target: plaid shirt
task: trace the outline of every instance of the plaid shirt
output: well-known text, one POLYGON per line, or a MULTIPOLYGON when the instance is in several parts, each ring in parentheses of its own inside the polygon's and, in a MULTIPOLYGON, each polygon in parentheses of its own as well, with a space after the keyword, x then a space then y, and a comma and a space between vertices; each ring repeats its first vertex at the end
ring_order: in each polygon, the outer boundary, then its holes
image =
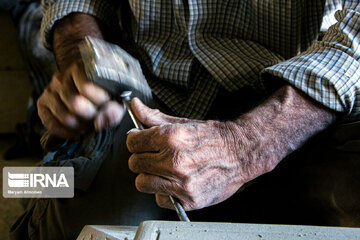
MULTIPOLYGON (((350 118, 360 118, 360 1, 355 0, 228 0, 128 0, 134 19, 132 23, 133 36, 137 45, 141 48, 147 69, 152 73, 153 77, 148 80, 153 92, 178 115, 193 118, 204 118, 221 87, 230 92, 234 92, 245 87, 251 87, 256 90, 265 90, 271 83, 269 75, 275 76, 284 80, 304 92, 313 99, 334 110, 345 114, 350 118)), ((110 27, 117 24, 115 8, 110 1, 92 0, 43 0, 44 18, 42 24, 43 41, 49 46, 51 28, 56 21, 72 12, 81 12, 94 15, 110 27)))

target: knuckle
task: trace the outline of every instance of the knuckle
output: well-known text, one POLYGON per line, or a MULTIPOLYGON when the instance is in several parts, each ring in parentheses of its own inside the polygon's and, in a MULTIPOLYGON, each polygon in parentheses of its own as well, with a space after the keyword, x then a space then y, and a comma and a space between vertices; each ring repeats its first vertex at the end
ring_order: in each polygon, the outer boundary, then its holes
POLYGON ((58 82, 59 82, 59 79, 57 75, 55 74, 53 74, 51 78, 51 80, 49 86, 53 86, 54 85, 58 82))
POLYGON ((173 149, 177 149, 179 141, 179 137, 181 133, 182 130, 180 128, 177 124, 172 124, 170 125, 164 125, 161 130, 159 134, 164 140, 168 145, 169 147, 173 149))
POLYGON ((162 125, 158 127, 157 130, 159 132, 157 132, 159 136, 160 137, 164 139, 167 139, 168 134, 169 136, 170 129, 170 125, 162 125))
POLYGON ((47 86, 44 90, 44 91, 42 95, 43 99, 45 96, 50 96, 52 93, 51 87, 49 86, 47 86))
POLYGON ((60 74, 54 74, 52 77, 52 81, 51 79, 52 83, 61 83, 61 82, 60 78, 61 80, 60 74))
POLYGON ((51 89, 55 89, 55 90, 60 86, 62 85, 61 76, 58 74, 54 74, 52 77, 50 84, 47 86, 51 89))
POLYGON ((171 147, 169 148, 176 149, 177 149, 177 145, 178 141, 177 134, 173 132, 169 133, 166 137, 166 140, 168 144, 171 147))
POLYGON ((188 133, 187 129, 182 125, 180 124, 176 124, 177 126, 176 131, 175 133, 178 141, 182 141, 184 138, 185 140, 185 138, 188 133))

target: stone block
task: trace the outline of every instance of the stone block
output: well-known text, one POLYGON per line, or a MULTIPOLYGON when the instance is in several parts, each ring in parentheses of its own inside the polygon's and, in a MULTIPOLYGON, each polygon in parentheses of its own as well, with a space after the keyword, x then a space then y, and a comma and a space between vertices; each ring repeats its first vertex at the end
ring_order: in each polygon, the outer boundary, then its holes
POLYGON ((162 240, 200 240, 204 239, 211 240, 217 240, 221 239, 228 240, 237 240, 241 239, 248 240, 283 240, 287 239, 312 240, 326 240, 330 239, 335 240, 351 240, 360 239, 360 228, 325 227, 311 226, 281 225, 253 224, 229 223, 184 222, 156 221, 146 221, 141 223, 136 231, 136 227, 106 226, 85 226, 77 240, 100 239, 125 240, 147 240, 151 239, 162 240))

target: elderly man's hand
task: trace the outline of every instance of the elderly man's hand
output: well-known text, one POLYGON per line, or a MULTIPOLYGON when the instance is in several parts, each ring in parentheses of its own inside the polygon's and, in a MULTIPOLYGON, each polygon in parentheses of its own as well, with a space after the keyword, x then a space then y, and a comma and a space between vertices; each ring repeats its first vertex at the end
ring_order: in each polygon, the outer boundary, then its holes
POLYGON ((162 207, 173 208, 167 195, 176 196, 182 203, 187 211, 201 208, 221 202, 233 195, 244 183, 269 170, 274 166, 263 165, 256 162, 253 153, 257 141, 250 136, 246 136, 240 126, 232 122, 204 121, 197 121, 181 118, 172 117, 164 114, 157 110, 149 109, 138 100, 134 98, 133 107, 140 121, 151 128, 140 131, 133 131, 129 133, 127 141, 128 148, 133 154, 129 160, 129 166, 132 171, 139 174, 136 180, 136 186, 139 191, 147 193, 155 193, 157 204, 162 207))
POLYGON ((284 86, 258 107, 232 122, 204 121, 198 121, 174 117, 166 115, 157 110, 150 109, 144 105, 137 99, 133 99, 132 106, 137 116, 149 129, 130 132, 127 139, 128 149, 133 153, 129 160, 129 166, 132 171, 139 174, 136 179, 136 186, 139 191, 156 194, 156 200, 159 206, 167 208, 173 208, 167 195, 175 196, 181 201, 186 210, 198 209, 224 201, 237 191, 243 184, 271 170, 287 155, 302 145, 309 137, 325 128, 336 119, 335 113, 312 100, 290 86, 284 86))
POLYGON ((120 122, 124 113, 124 109, 123 105, 111 100, 108 94, 101 88, 91 83, 86 76, 80 55, 78 45, 84 40, 85 36, 90 36, 102 39, 103 35, 99 20, 90 15, 79 13, 73 13, 56 22, 54 26, 53 46, 58 66, 60 71, 55 73, 49 85, 37 102, 38 109, 38 113, 45 127, 54 135, 64 138, 73 138, 91 129, 93 125, 98 129, 116 125, 120 122))
POLYGON ((121 120, 124 113, 124 107, 115 101, 111 101, 109 95, 101 88, 90 82, 87 78, 81 61, 76 61, 64 70, 55 74, 54 75, 51 82, 37 102, 39 115, 45 127, 53 134, 63 138, 72 138, 91 129, 93 125, 98 129, 118 124, 121 120))

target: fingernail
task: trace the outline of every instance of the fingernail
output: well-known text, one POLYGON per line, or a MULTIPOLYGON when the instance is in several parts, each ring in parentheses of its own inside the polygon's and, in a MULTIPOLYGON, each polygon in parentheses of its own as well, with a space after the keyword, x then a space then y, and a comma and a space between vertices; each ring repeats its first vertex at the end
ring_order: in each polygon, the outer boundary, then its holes
POLYGON ((131 129, 126 133, 127 135, 132 132, 139 132, 140 130, 136 128, 133 128, 131 129))

